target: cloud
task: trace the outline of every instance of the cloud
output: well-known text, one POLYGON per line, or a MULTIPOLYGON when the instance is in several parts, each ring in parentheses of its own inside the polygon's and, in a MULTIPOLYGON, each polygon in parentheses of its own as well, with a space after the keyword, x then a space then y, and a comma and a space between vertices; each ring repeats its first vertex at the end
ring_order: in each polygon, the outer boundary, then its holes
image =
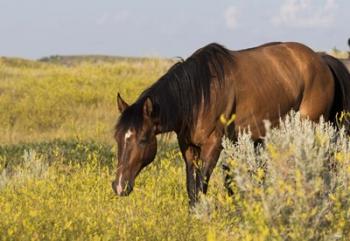
POLYGON ((117 24, 125 21, 130 17, 130 13, 129 12, 125 10, 123 10, 113 13, 109 13, 107 12, 103 14, 96 19, 96 23, 97 25, 112 24, 117 24))
POLYGON ((234 6, 230 6, 225 10, 224 15, 227 28, 231 30, 235 30, 237 28, 237 24, 238 12, 236 7, 234 6))
POLYGON ((284 0, 284 2, 279 9, 279 13, 271 19, 272 23, 277 26, 281 26, 301 28, 324 27, 329 27, 334 23, 335 15, 335 11, 337 8, 336 0, 315 1, 311 0, 284 0))

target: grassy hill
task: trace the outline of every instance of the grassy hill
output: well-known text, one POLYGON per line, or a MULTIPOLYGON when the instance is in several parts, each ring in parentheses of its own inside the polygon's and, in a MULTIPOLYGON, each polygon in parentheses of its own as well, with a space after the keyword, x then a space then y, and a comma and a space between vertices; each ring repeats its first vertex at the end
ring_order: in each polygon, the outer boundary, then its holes
POLYGON ((316 124, 302 119, 294 113, 277 129, 268 129, 265 145, 256 149, 248 134, 243 134, 235 145, 225 139, 224 144, 225 149, 219 163, 228 163, 231 169, 233 196, 229 197, 223 187, 222 173, 219 168, 215 169, 207 196, 203 197, 195 209, 189 212, 185 183, 185 171, 182 158, 176 144, 165 139, 160 139, 157 157, 153 163, 143 171, 136 180, 134 191, 129 197, 116 197, 112 191, 111 182, 114 178, 116 149, 113 137, 113 130, 118 114, 116 107, 116 95, 119 91, 128 102, 133 102, 143 90, 161 76, 172 64, 172 60, 94 56, 56 56, 35 61, 13 58, 0 58, 0 240, 225 240, 348 240, 350 233, 350 142, 346 134, 323 122, 316 124))
MULTIPOLYGON (((102 63, 112 63, 121 62, 121 61, 133 63, 138 62, 143 62, 149 60, 155 59, 156 58, 142 57, 130 57, 118 56, 96 55, 52 55, 54 56, 44 57, 39 59, 38 61, 40 62, 57 64, 69 66, 74 66, 78 65, 82 63, 89 63, 93 64, 102 63)), ((168 59, 162 59, 162 61, 167 62, 172 62, 172 60, 168 59)))
POLYGON ((46 140, 57 138, 70 138, 74 137, 96 139, 106 142, 111 142, 112 130, 118 114, 116 110, 116 96, 118 92, 129 102, 134 101, 141 91, 155 81, 168 69, 171 64, 170 60, 154 59, 133 59, 105 57, 98 58, 90 57, 67 57, 63 58, 49 58, 44 61, 33 61, 9 58, 0 58, 0 143, 16 143, 20 141, 46 140))

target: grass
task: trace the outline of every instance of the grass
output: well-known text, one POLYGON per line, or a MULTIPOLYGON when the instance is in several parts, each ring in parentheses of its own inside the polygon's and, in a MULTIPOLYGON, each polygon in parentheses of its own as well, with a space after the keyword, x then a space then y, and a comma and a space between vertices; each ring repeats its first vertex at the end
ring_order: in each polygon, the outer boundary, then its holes
POLYGON ((40 62, 17 59, 0 58, 0 143, 4 144, 9 143, 28 142, 40 140, 77 138, 88 139, 99 139, 99 141, 110 142, 114 124, 117 118, 116 97, 118 91, 129 102, 133 100, 148 86, 170 67, 170 61, 155 59, 140 59, 132 60, 124 59, 116 61, 102 62, 83 61, 71 66, 48 62, 40 62))
POLYGON ((327 53, 337 58, 342 59, 348 59, 349 57, 349 52, 345 51, 341 51, 336 48, 333 48, 332 50, 327 53))
MULTIPOLYGON (((22 163, 15 167, 12 171, 2 175, 0 185, 1 195, 0 199, 1 217, 0 227, 3 239, 10 239, 25 240, 31 238, 35 240, 89 240, 93 239, 102 240, 159 240, 163 240, 167 236, 171 240, 182 237, 182 241, 187 238, 187 234, 196 224, 191 222, 187 212, 187 202, 182 183, 177 181, 182 179, 182 169, 177 164, 178 156, 167 157, 165 162, 156 161, 155 165, 143 173, 138 180, 137 189, 133 195, 128 198, 118 198, 111 192, 112 168, 113 156, 111 151, 101 154, 100 150, 92 143, 80 143, 76 145, 60 146, 60 150, 66 149, 70 154, 66 152, 57 152, 52 155, 39 154, 35 149, 41 150, 42 145, 32 146, 22 157, 22 163), (89 154, 83 162, 77 162, 74 155, 80 153, 84 154, 86 149, 90 150, 89 154), (164 213, 174 212, 171 210, 178 210, 172 214, 172 219, 164 220, 164 213), (100 162, 100 158, 107 160, 104 164, 100 162)), ((12 151, 13 157, 17 156, 17 151, 12 151)), ((166 152, 171 153, 171 149, 166 152)))
POLYGON ((160 76, 170 65, 169 61, 145 59, 132 60, 122 59, 103 61, 76 61, 62 64, 57 60, 41 62, 1 58, 0 66, 0 240, 226 240, 350 240, 350 142, 343 130, 338 131, 327 123, 321 121, 317 124, 301 119, 298 114, 292 114, 276 129, 268 127, 265 145, 256 149, 248 133, 242 133, 235 144, 223 139, 224 150, 218 164, 227 163, 231 168, 229 174, 233 177, 231 187, 235 194, 230 198, 224 189, 221 170, 216 167, 211 181, 208 196, 202 196, 196 208, 189 213, 185 182, 185 172, 183 162, 176 144, 160 138, 158 154, 155 161, 137 177, 133 193, 127 197, 118 197, 113 194, 111 186, 115 171, 115 145, 112 138, 112 130, 118 114, 115 105, 115 95, 119 90, 128 102, 133 101, 143 89, 160 76))

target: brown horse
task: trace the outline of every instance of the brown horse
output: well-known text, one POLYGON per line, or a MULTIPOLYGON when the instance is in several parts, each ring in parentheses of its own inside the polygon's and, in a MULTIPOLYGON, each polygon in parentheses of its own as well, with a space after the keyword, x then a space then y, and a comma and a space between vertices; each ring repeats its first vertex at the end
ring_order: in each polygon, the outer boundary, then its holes
POLYGON ((301 43, 270 43, 254 48, 237 51, 231 51, 218 44, 210 44, 198 50, 186 60, 177 63, 169 69, 167 73, 140 95, 136 102, 129 106, 118 94, 118 105, 121 115, 116 127, 115 136, 118 146, 118 159, 116 179, 111 185, 118 195, 128 195, 132 190, 135 178, 142 169, 154 160, 157 149, 156 134, 174 131, 177 135, 179 146, 186 164, 187 180, 187 190, 191 207, 195 204, 199 192, 206 193, 210 176, 216 164, 222 148, 221 143, 225 127, 219 119, 222 114, 227 118, 236 113, 237 118, 229 128, 229 136, 235 139, 239 129, 250 127, 254 139, 260 139, 264 134, 263 120, 268 119, 273 124, 277 124, 280 118, 287 114, 291 109, 300 111, 301 115, 316 121, 323 115, 327 120, 334 120, 336 113, 344 109, 349 111, 350 101, 347 95, 350 90, 350 76, 343 64, 330 56, 318 54, 301 43))

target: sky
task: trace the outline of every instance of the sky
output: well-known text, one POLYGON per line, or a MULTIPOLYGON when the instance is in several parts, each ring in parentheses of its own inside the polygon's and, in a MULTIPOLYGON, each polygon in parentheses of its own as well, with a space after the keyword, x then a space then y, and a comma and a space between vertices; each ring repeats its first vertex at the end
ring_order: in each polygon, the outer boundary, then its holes
POLYGON ((242 49, 273 41, 296 41, 301 42, 316 50, 329 50, 335 47, 341 50, 350 50, 346 42, 350 36, 350 0, 344 0, 198 0, 122 0, 6 0, 0 0, 0 56, 11 56, 35 59, 52 55, 68 55, 95 54, 129 56, 187 57, 197 49, 211 42, 217 42, 231 49, 242 49))

